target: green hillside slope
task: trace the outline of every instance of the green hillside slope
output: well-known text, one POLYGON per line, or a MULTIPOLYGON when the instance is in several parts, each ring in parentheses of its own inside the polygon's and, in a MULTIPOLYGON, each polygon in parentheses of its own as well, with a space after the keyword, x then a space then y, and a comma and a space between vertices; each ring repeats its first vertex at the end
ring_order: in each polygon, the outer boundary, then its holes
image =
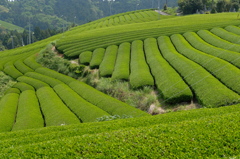
MULTIPOLYGON (((195 15, 180 17, 159 18, 155 12, 150 10, 144 10, 112 16, 80 26, 63 33, 30 45, 0 53, 0 70, 3 76, 13 81, 3 96, 0 101, 0 158, 37 158, 41 157, 52 158, 170 158, 233 158, 239 156, 240 147, 239 140, 240 93, 239 66, 240 58, 239 43, 235 39, 239 39, 240 22, 237 18, 238 13, 228 13, 204 15, 195 15), (204 109, 169 113, 153 116, 146 112, 150 107, 151 103, 145 106, 147 109, 138 109, 124 102, 110 96, 81 81, 84 76, 89 75, 93 72, 97 72, 100 79, 106 79, 126 82, 131 90, 136 93, 147 86, 158 95, 159 109, 170 107, 174 111, 175 105, 195 103, 204 109), (89 73, 77 74, 84 65, 89 65, 89 73), (64 76, 63 66, 75 73, 73 79, 70 73, 64 76), (113 119, 116 118, 129 118, 104 122, 96 122, 105 119, 113 119), (43 66, 52 65, 51 69, 43 66), (47 57, 47 61, 42 60, 47 57)), ((111 91, 117 91, 118 89, 108 87, 107 82, 105 87, 111 91)), ((1 87, 1 93, 7 87, 1 87)))
POLYGON ((18 32, 22 32, 25 30, 23 28, 9 23, 5 22, 0 20, 0 27, 2 27, 9 30, 17 30, 18 32))

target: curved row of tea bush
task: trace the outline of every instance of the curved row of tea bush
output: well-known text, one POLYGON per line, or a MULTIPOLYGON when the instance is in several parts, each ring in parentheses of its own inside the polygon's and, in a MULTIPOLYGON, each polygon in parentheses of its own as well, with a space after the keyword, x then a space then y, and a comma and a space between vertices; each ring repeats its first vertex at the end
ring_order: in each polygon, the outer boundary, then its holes
POLYGON ((105 94, 82 82, 76 80, 68 76, 64 75, 52 70, 43 67, 41 68, 36 69, 36 72, 45 75, 59 80, 63 82, 69 86, 73 90, 82 97, 82 98, 103 110, 107 112, 108 114, 113 115, 126 115, 134 117, 143 116, 148 115, 148 114, 144 112, 118 100, 105 94))
POLYGON ((15 122, 15 118, 17 110, 18 101, 19 97, 19 94, 15 93, 10 93, 8 94, 7 94, 1 99, 0 104, 0 132, 4 132, 11 131, 14 123, 15 122))
POLYGON ((210 30, 212 33, 219 37, 232 43, 239 44, 240 44, 240 36, 230 32, 222 28, 214 28, 210 30))
POLYGON ((39 89, 36 92, 40 105, 45 121, 45 125, 48 126, 58 126, 63 125, 76 124, 80 123, 80 121, 73 112, 72 113, 69 109, 58 96, 51 87, 43 87, 39 89))
POLYGON ((224 29, 237 35, 240 35, 240 28, 236 26, 231 25, 224 28, 224 29))
POLYGON ((34 87, 26 83, 20 82, 18 82, 12 86, 12 88, 16 88, 20 90, 22 92, 29 90, 35 91, 34 87))
POLYGON ((59 84, 63 84, 64 83, 60 81, 60 80, 52 78, 48 76, 40 74, 41 73, 33 72, 29 72, 25 74, 25 76, 36 79, 37 80, 41 81, 51 86, 52 87, 53 87, 59 84))
POLYGON ((145 86, 153 86, 154 84, 154 80, 150 72, 149 66, 147 65, 144 53, 143 46, 143 41, 139 40, 136 40, 135 42, 134 40, 131 46, 131 55, 130 68, 131 72, 129 77, 129 81, 132 88, 137 88, 145 86))
POLYGON ((111 77, 112 73, 113 73, 116 60, 117 57, 118 47, 119 46, 113 45, 110 46, 106 48, 108 49, 106 49, 104 57, 99 67, 100 75, 100 76, 105 77, 111 77))
POLYGON ((228 50, 234 51, 236 52, 240 52, 240 46, 239 44, 235 44, 222 39, 219 37, 215 35, 209 31, 205 30, 201 30, 196 33, 204 40, 210 44, 214 46, 228 50))
POLYGON ((181 102, 190 102, 193 97, 192 93, 188 86, 182 79, 180 76, 172 67, 162 56, 158 48, 158 46, 157 42, 155 38, 149 38, 144 41, 144 48, 147 62, 148 62, 150 68, 155 80, 155 83, 157 87, 159 92, 166 103, 170 103, 175 104, 181 102))
POLYGON ((74 90, 77 93, 83 98, 94 105, 105 111, 111 115, 121 115, 119 116, 125 115, 133 117, 145 116, 150 115, 145 112, 135 108, 120 101, 103 93, 84 83, 79 81, 74 81, 69 84, 70 88, 74 90))
MULTIPOLYGON (((109 114, 101 109, 90 103, 85 100, 81 97, 74 91, 66 85, 64 84, 61 84, 57 85, 53 88, 58 95, 62 100, 82 122, 94 122, 98 120, 96 119, 104 116, 109 116, 109 114)), ((85 92, 87 90, 81 90, 81 91, 85 92)))
POLYGON ((97 48, 99 49, 95 49, 93 52, 91 60, 89 66, 90 64, 90 68, 94 69, 95 68, 99 68, 99 66, 101 63, 104 57, 105 51, 105 49, 103 48, 97 48))
POLYGON ((80 64, 88 65, 90 63, 92 56, 92 52, 91 51, 87 51, 82 53, 79 55, 79 60, 80 64))
POLYGON ((33 69, 32 69, 26 65, 24 64, 22 60, 19 60, 15 62, 14 63, 15 68, 21 72, 23 74, 27 73, 28 72, 33 72, 33 69))
POLYGON ((92 51, 97 48, 101 48, 101 47, 105 48, 110 45, 118 45, 124 42, 131 42, 135 40, 143 40, 149 37, 156 37, 156 38, 161 35, 170 35, 178 33, 184 33, 190 31, 197 31, 201 29, 210 29, 216 26, 225 26, 229 25, 229 23, 225 23, 221 22, 222 23, 210 23, 202 25, 196 25, 174 26, 158 29, 160 28, 153 28, 149 29, 148 30, 149 26, 140 27, 138 28, 134 31, 125 31, 126 29, 125 27, 117 29, 124 29, 117 31, 120 33, 116 33, 116 30, 112 30, 112 34, 111 35, 109 31, 97 32, 92 36, 79 36, 75 35, 70 38, 64 38, 58 41, 57 44, 57 49, 64 53, 65 55, 70 57, 74 57, 78 56, 81 52, 86 51, 92 51))
POLYGON ((203 67, 207 70, 218 79, 225 85, 239 94, 240 94, 240 69, 223 60, 213 56, 209 55, 194 48, 186 41, 182 35, 176 34, 171 36, 171 39, 177 51, 189 59, 197 63, 203 67))
POLYGON ((16 79, 21 76, 23 75, 19 70, 14 67, 13 63, 7 63, 4 67, 4 71, 3 69, 4 73, 5 73, 11 77, 15 79, 16 79))
POLYGON ((25 83, 34 87, 36 90, 41 88, 44 87, 48 87, 49 85, 44 82, 41 81, 27 76, 21 76, 17 78, 17 81, 25 83))
POLYGON ((129 43, 123 43, 119 45, 119 47, 116 61, 113 73, 112 74, 112 79, 114 80, 118 79, 123 80, 127 80, 129 79, 130 69, 129 62, 130 64, 130 56, 131 44, 129 43))
POLYGON ((203 68, 201 66, 190 60, 185 57, 177 52, 169 37, 165 36, 163 36, 158 38, 159 49, 160 49, 163 56, 178 72, 183 78, 186 82, 191 88, 195 94, 195 95, 198 100, 198 102, 204 106, 209 107, 217 107, 225 105, 231 105, 235 103, 239 102, 240 98, 237 94, 229 89, 203 68))
POLYGON ((17 112, 15 124, 13 126, 12 131, 28 129, 39 128, 44 127, 44 120, 42 115, 41 112, 39 104, 38 99, 36 96, 35 91, 31 90, 26 90, 21 93, 19 97, 17 112))
POLYGON ((216 47, 207 43, 196 34, 197 33, 191 32, 186 32, 188 33, 184 33, 183 35, 188 42, 195 48, 201 51, 206 53, 217 57, 227 61, 232 64, 239 68, 240 68, 240 60, 239 53, 223 49, 216 47))

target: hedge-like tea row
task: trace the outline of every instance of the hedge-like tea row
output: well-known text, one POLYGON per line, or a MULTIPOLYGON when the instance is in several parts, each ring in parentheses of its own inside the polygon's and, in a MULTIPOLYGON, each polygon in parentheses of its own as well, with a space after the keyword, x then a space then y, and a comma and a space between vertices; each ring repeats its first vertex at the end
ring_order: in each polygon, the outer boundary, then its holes
POLYGON ((129 79, 130 69, 130 51, 131 47, 130 43, 123 43, 119 46, 116 62, 115 67, 112 75, 112 79, 114 80, 119 79, 123 80, 127 80, 129 79))
POLYGON ((37 73, 38 73, 54 78, 59 80, 67 84, 68 84, 76 80, 77 79, 74 79, 66 75, 62 74, 59 73, 53 70, 46 68, 42 67, 35 70, 37 73))
MULTIPOLYGON (((81 97, 79 95, 66 85, 64 84, 60 84, 54 87, 54 89, 55 91, 63 101, 74 113, 82 122, 92 122, 96 121, 96 119, 101 117, 104 116, 108 116, 109 114, 101 109, 93 105, 85 100, 81 97)), ((80 90, 84 92, 87 90, 80 90)))
POLYGON ((118 100, 103 93, 84 83, 79 81, 75 81, 69 84, 69 86, 83 98, 94 105, 105 111, 111 115, 121 115, 119 116, 125 115, 135 117, 150 115, 146 113, 129 105, 118 100))
POLYGON ((16 121, 13 127, 12 131, 28 129, 39 128, 44 127, 44 120, 42 116, 38 100, 36 96, 35 91, 31 90, 27 90, 23 92, 22 92, 19 97, 18 108, 16 119, 16 121))
POLYGON ((15 79, 16 79, 21 76, 23 75, 20 71, 15 68, 13 64, 6 64, 4 67, 4 71, 3 69, 4 73, 5 73, 15 79))
POLYGON ((15 62, 14 65, 18 71, 19 70, 22 74, 24 74, 28 72, 33 72, 33 69, 32 69, 24 64, 22 60, 19 60, 15 62))
POLYGON ((31 55, 33 56, 30 56, 24 60, 24 63, 29 67, 34 70, 36 70, 38 68, 43 67, 38 63, 37 63, 35 59, 36 59, 36 55, 31 55))
POLYGON ((33 78, 43 82, 51 86, 52 87, 53 87, 59 84, 63 84, 64 83, 59 80, 45 75, 35 72, 29 72, 25 74, 25 76, 33 78))
POLYGON ((11 87, 19 89, 22 93, 23 92, 27 90, 33 90, 34 91, 35 90, 34 87, 26 83, 20 82, 18 82, 11 87))
POLYGON ((5 96, 7 94, 13 93, 20 94, 22 92, 17 88, 8 88, 10 89, 6 90, 5 94, 4 92, 5 96))
POLYGON ((92 58, 90 62, 90 68, 94 69, 95 68, 99 68, 99 66, 101 63, 104 57, 105 51, 105 49, 103 48, 99 48, 97 49, 96 49, 93 51, 92 58))
MULTIPOLYGON (((171 39, 175 47, 178 51, 178 52, 182 54, 191 60, 194 61, 203 67, 207 70, 213 75, 217 78, 229 88, 240 94, 240 69, 223 60, 213 56, 206 54, 205 53, 195 49, 185 40, 183 36, 179 34, 171 35, 171 39)), ((240 54, 239 57, 240 59, 240 54)))
POLYGON ((114 70, 114 68, 117 56, 118 46, 114 45, 110 45, 112 46, 107 47, 103 60, 99 67, 100 75, 100 76, 105 77, 111 77, 114 70))
POLYGON ((15 121, 15 117, 16 115, 18 102, 19 94, 15 93, 10 93, 8 94, 7 94, 1 99, 0 104, 0 132, 4 132, 11 131, 12 129, 12 127, 15 121))
POLYGON ((235 34, 240 35, 240 28, 236 26, 231 26, 233 25, 225 27, 225 31, 226 30, 235 34))
POLYGON ((222 39, 219 37, 215 35, 209 31, 205 30, 201 30, 196 33, 204 40, 210 44, 215 46, 221 48, 228 50, 234 51, 236 52, 240 52, 240 46, 239 44, 235 44, 222 39))
POLYGON ((162 56, 158 48, 158 46, 157 42, 155 38, 149 38, 144 41, 144 49, 145 51, 146 59, 150 67, 152 73, 154 77, 156 86, 157 86, 159 92, 166 103, 170 103, 173 104, 181 102, 190 102, 193 97, 192 93, 190 89, 186 83, 184 82, 180 76, 172 67, 162 56))
POLYGON ((239 44, 240 44, 240 36, 226 30, 222 28, 214 28, 210 30, 212 33, 218 36, 223 39, 228 41, 232 43, 239 44))
POLYGON ((30 85, 34 87, 36 90, 40 88, 49 86, 49 85, 41 81, 30 77, 25 76, 21 76, 17 78, 17 81, 25 83, 30 85))
POLYGON ((79 55, 79 60, 80 64, 89 65, 90 62, 92 57, 92 52, 90 51, 86 51, 82 53, 79 55))
POLYGON ((196 33, 192 32, 186 32, 188 33, 184 33, 183 35, 190 44, 195 48, 208 54, 218 57, 231 63, 239 68, 240 68, 240 60, 239 53, 227 50, 222 49, 209 44, 210 43, 207 43, 199 37, 196 33))
POLYGON ((130 84, 132 88, 137 88, 145 86, 150 86, 154 85, 154 80, 150 72, 149 67, 146 62, 144 53, 143 48, 143 43, 141 40, 137 40, 133 42, 131 46, 131 58, 130 67, 131 71, 129 79, 130 80, 130 84))
POLYGON ((171 42, 169 37, 163 36, 158 38, 158 41, 159 47, 163 56, 178 72, 184 79, 188 85, 192 88, 199 103, 207 107, 217 107, 225 105, 230 105, 240 101, 239 95, 238 95, 229 89, 219 81, 203 68, 199 65, 180 54, 176 51, 174 46, 171 42))
POLYGON ((39 100, 41 109, 45 119, 45 122, 46 126, 58 126, 63 125, 76 124, 80 123, 80 121, 73 112, 70 111, 68 107, 67 107, 53 90, 52 88, 48 87, 43 87, 39 89, 38 89, 36 93, 39 100))

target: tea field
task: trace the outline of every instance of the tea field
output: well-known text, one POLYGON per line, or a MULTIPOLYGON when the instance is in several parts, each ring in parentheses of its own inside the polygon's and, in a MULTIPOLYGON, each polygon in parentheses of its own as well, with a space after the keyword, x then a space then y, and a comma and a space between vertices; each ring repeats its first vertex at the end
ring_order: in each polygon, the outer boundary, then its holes
POLYGON ((154 10, 140 10, 115 15, 94 21, 74 28, 70 30, 39 42, 16 49, 0 52, 0 60, 1 83, 11 80, 8 89, 2 83, 0 91, 3 95, 0 99, 0 158, 121 158, 238 158, 240 153, 240 134, 239 130, 240 114, 240 21, 237 17, 238 13, 228 13, 184 16, 180 17, 158 15, 154 10), (130 89, 137 90, 149 86, 158 92, 160 103, 173 105, 195 101, 203 108, 194 110, 174 112, 152 116, 146 112, 107 95, 81 81, 53 70, 42 65, 36 61, 42 52, 48 53, 49 49, 54 49, 66 59, 70 61, 75 60, 93 70, 98 70, 100 78, 109 78, 114 81, 128 81, 130 89), (97 122, 101 118, 115 117, 126 118, 111 121, 97 122))

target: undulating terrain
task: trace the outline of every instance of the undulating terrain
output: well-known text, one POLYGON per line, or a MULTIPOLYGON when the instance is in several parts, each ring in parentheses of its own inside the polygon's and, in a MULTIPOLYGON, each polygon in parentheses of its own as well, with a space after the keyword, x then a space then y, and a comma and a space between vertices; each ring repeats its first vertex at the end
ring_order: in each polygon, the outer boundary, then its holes
MULTIPOLYGON (((153 10, 140 10, 118 14, 103 18, 77 27, 47 39, 16 49, 0 52, 0 75, 1 79, 0 102, 0 158, 239 158, 240 150, 240 54, 240 20, 237 13, 229 13, 194 15, 176 17, 160 15, 153 10), (100 79, 110 79, 110 81, 125 82, 133 92, 149 87, 158 95, 159 108, 166 106, 170 108, 183 103, 196 103, 200 109, 172 112, 152 116, 145 110, 114 98, 98 90, 81 80, 86 75, 80 74, 82 67, 89 69, 88 75, 96 70, 100 79), (42 59, 48 57, 52 53, 59 58, 59 64, 64 58, 65 64, 75 73, 65 75, 61 69, 56 65, 56 69, 46 67, 42 59), (102 121, 114 117, 123 119, 102 121)), ((50 57, 48 65, 53 64, 50 57)))

